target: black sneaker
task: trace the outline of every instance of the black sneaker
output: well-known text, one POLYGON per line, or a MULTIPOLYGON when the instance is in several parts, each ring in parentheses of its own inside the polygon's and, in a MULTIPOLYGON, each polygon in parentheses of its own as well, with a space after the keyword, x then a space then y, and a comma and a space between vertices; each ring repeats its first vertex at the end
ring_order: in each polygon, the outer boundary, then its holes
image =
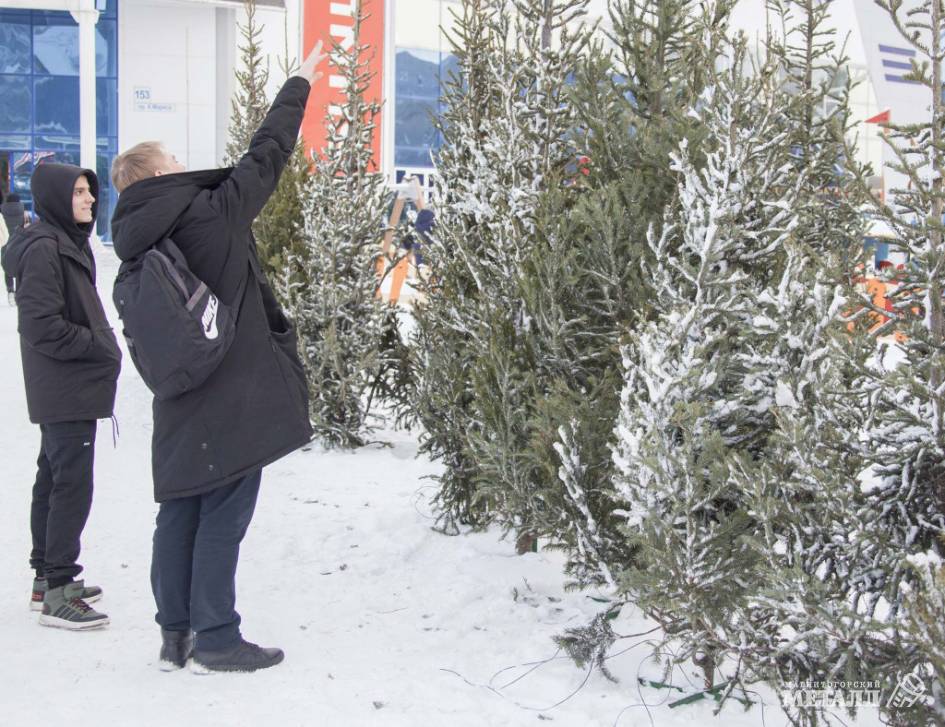
POLYGON ((161 628, 162 642, 159 658, 159 668, 166 672, 182 669, 192 654, 194 641, 192 631, 169 631, 161 628))
POLYGON ((213 672, 250 672, 274 666, 282 662, 284 655, 283 650, 276 648, 264 648, 246 641, 241 638, 236 645, 228 649, 219 651, 202 651, 195 648, 191 664, 191 671, 196 674, 207 674, 213 672))
POLYGON ((74 630, 85 630, 98 628, 108 625, 109 619, 107 615, 94 610, 80 597, 84 589, 81 582, 73 582, 60 587, 47 590, 44 598, 43 609, 39 619, 41 625, 74 630))

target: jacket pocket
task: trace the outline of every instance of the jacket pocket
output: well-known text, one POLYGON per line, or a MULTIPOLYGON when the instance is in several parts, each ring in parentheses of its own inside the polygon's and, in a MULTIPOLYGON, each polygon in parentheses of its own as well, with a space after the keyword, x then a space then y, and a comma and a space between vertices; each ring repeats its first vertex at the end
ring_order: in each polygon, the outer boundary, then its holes
POLYGON ((103 364, 107 364, 109 371, 113 370, 116 377, 120 369, 120 364, 122 359, 122 355, 113 331, 110 327, 99 327, 91 330, 93 342, 91 354, 92 359, 103 364))
POLYGON ((273 352, 287 388, 287 392, 300 415, 307 421, 309 417, 308 408, 308 384, 304 369, 299 358, 296 335, 286 319, 288 330, 280 332, 271 331, 270 335, 273 352))

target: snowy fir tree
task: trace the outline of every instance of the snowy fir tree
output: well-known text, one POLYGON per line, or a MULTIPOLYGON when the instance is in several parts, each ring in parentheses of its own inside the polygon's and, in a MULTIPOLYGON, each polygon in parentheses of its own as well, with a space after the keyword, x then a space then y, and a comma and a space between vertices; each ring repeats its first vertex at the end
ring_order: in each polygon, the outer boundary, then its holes
MULTIPOLYGON (((298 248, 302 237, 302 200, 311 165, 305 156, 303 143, 300 139, 283 170, 277 187, 253 225, 259 259, 262 267, 271 279, 277 279, 284 269, 286 256, 298 248)), ((237 89, 231 102, 231 118, 225 155, 225 164, 235 164, 247 150, 251 137, 264 119, 270 104, 265 91, 270 73, 267 58, 263 55, 259 38, 265 26, 257 24, 255 0, 248 0, 244 3, 245 21, 238 26, 241 37, 240 53, 240 66, 236 72, 237 89)), ((281 62, 283 74, 288 78, 293 69, 287 53, 281 62)), ((282 286, 276 285, 275 292, 285 304, 282 286)))
MULTIPOLYGON (((683 139, 695 153, 705 133, 690 112, 711 76, 704 71, 714 65, 732 3, 658 2, 617 2, 610 3, 611 33, 606 46, 593 46, 578 71, 572 99, 579 116, 574 138, 584 166, 575 176, 582 191, 561 226, 557 248, 536 258, 523 283, 536 325, 536 338, 555 364, 549 371, 534 426, 538 443, 552 443, 538 451, 538 462, 547 477, 559 476, 555 487, 549 487, 536 530, 549 547, 565 549, 569 557, 567 569, 576 585, 611 584, 610 563, 627 562, 632 556, 616 517, 610 442, 621 390, 619 341, 653 313, 653 284, 641 264, 653 255, 646 243, 648 229, 660 230, 664 211, 675 199, 678 172, 672 169, 671 155, 683 139)), ((693 162, 701 165, 701 155, 693 153, 693 162)))
POLYGON ((482 426, 469 433, 469 449, 479 471, 476 490, 494 506, 495 521, 515 532, 520 553, 539 537, 548 536, 561 545, 579 547, 580 534, 567 526, 583 508, 597 509, 595 501, 575 502, 559 477, 559 456, 554 450, 559 428, 570 423, 580 398, 565 396, 567 405, 551 393, 563 394, 576 377, 589 387, 581 342, 584 335, 574 303, 582 282, 573 275, 573 262, 586 251, 576 246, 569 214, 583 193, 576 181, 575 115, 570 80, 588 53, 591 34, 586 17, 586 1, 514 3, 514 19, 497 21, 495 37, 502 43, 493 53, 499 116, 490 122, 486 144, 495 186, 511 190, 506 204, 492 202, 479 227, 483 242, 479 278, 484 284, 481 313, 484 347, 477 351, 471 371, 475 408, 482 426))
POLYGON ((895 586, 901 574, 901 559, 920 551, 940 551, 945 524, 943 477, 945 462, 945 319, 942 308, 945 289, 945 244, 943 222, 945 203, 942 175, 945 170, 945 109, 941 63, 945 56, 945 12, 940 1, 931 0, 912 12, 904 13, 900 2, 883 2, 903 36, 927 63, 915 63, 909 77, 928 87, 931 116, 929 123, 890 128, 890 145, 897 155, 896 169, 908 177, 908 187, 892 191, 894 205, 880 208, 911 260, 901 273, 893 324, 907 336, 900 346, 903 359, 877 381, 875 408, 869 430, 869 449, 874 455, 874 470, 878 480, 870 495, 876 513, 894 545, 887 557, 900 564, 885 574, 894 611, 899 601, 895 586))
POLYGON ((269 67, 267 58, 263 54, 260 39, 264 26, 259 25, 256 18, 256 0, 246 0, 243 5, 245 20, 238 25, 241 41, 238 48, 240 64, 235 73, 237 87, 231 102, 231 114, 224 160, 226 164, 235 164, 247 150, 253 134, 264 119, 269 106, 269 101, 266 94, 266 87, 269 77, 269 67))
MULTIPOLYGON (((445 140, 436 157, 437 234, 424 252, 432 270, 425 302, 416 311, 415 363, 420 375, 415 404, 425 431, 423 449, 446 464, 438 497, 444 528, 495 521, 521 535, 534 533, 549 485, 558 492, 557 465, 549 470, 538 452, 551 449, 556 434, 539 442, 533 425, 551 361, 534 331, 541 324, 533 314, 545 317, 551 326, 562 326, 554 308, 530 305, 524 283, 534 265, 564 249, 569 241, 562 233, 567 210, 581 190, 565 184, 576 153, 571 135, 576 121, 567 86, 589 43, 590 31, 581 21, 587 12, 585 0, 469 1, 463 4, 452 39, 458 67, 444 87, 444 113, 438 124, 445 140)), ((559 346, 555 366, 571 360, 559 346)), ((557 274, 558 286, 568 282, 567 275, 557 274)), ((574 294, 562 286, 560 300, 574 294)))
POLYGON ((306 183, 303 205, 304 235, 300 249, 287 255, 282 279, 289 310, 294 319, 299 340, 299 349, 308 374, 311 420, 317 436, 325 446, 357 447, 366 443, 372 429, 372 408, 380 401, 375 392, 390 371, 391 343, 398 341, 395 313, 378 297, 379 282, 376 273, 384 215, 389 197, 382 175, 374 168, 373 141, 381 108, 366 96, 372 78, 366 46, 359 41, 364 14, 361 9, 354 22, 354 42, 349 50, 336 44, 330 52, 330 61, 344 80, 345 99, 339 116, 326 116, 327 140, 306 183))
POLYGON ((758 556, 750 546, 751 519, 743 494, 731 487, 731 473, 741 462, 753 460, 760 448, 763 411, 740 400, 747 386, 739 357, 751 337, 756 336, 754 296, 764 286, 756 271, 777 256, 798 222, 792 208, 796 190, 781 98, 765 86, 765 77, 744 74, 744 47, 736 44, 731 51, 732 64, 705 93, 698 111, 707 135, 702 150, 706 166, 698 170, 684 141, 673 161, 680 175, 678 212, 668 211, 661 234, 650 233, 658 316, 632 337, 624 356, 625 377, 614 455, 618 470, 616 485, 627 519, 626 534, 636 553, 633 563, 623 564, 618 577, 629 598, 658 621, 679 646, 677 659, 692 658, 704 669, 708 686, 713 682, 717 663, 729 652, 741 615, 758 583, 758 556))
POLYGON ((410 345, 411 365, 416 372, 416 389, 410 397, 407 415, 415 415, 422 427, 420 451, 445 465, 434 501, 440 512, 437 525, 446 532, 455 533, 460 525, 481 525, 488 521, 488 506, 475 493, 476 468, 466 445, 466 434, 477 425, 473 412, 469 372, 474 341, 467 320, 481 293, 477 278, 479 247, 476 198, 492 192, 477 179, 486 162, 480 149, 485 137, 488 120, 496 114, 492 81, 489 71, 490 48, 494 45, 482 1, 468 0, 462 3, 449 38, 456 63, 442 87, 442 113, 436 122, 444 143, 435 160, 438 180, 436 229, 423 251, 430 272, 427 285, 421 286, 425 297, 415 305, 416 328, 410 345))
MULTIPOLYGON (((660 621, 681 657, 694 656, 707 672, 725 663, 729 686, 761 678, 781 689, 802 680, 879 680, 888 691, 902 674, 921 669, 930 674, 937 656, 915 633, 928 634, 941 605, 927 590, 935 575, 915 580, 906 558, 923 553, 904 537, 898 547, 888 547, 888 523, 911 512, 882 498, 882 487, 862 485, 864 466, 872 460, 875 475, 888 471, 892 446, 883 452, 878 432, 903 419, 880 397, 896 376, 876 372, 875 342, 845 325, 857 301, 849 284, 858 261, 863 222, 858 209, 866 198, 845 137, 850 121, 842 53, 835 48, 819 2, 771 3, 783 26, 769 38, 767 59, 760 72, 774 83, 757 94, 782 111, 773 129, 760 132, 780 179, 737 181, 732 187, 741 212, 769 210, 736 232, 750 243, 737 258, 723 305, 710 306, 711 315, 730 322, 731 340, 713 342, 712 333, 726 329, 711 318, 692 336, 674 329, 701 308, 687 304, 671 326, 672 307, 639 335, 628 349, 627 374, 615 457, 622 472, 617 483, 627 504, 628 536, 638 548, 634 564, 616 575, 627 595, 660 621), (903 593, 910 594, 912 614, 898 614, 903 593), (779 208, 792 220, 778 225, 779 208), (697 354, 676 342, 675 331, 697 354)), ((722 226, 726 214, 700 215, 686 184, 680 187, 680 225, 707 218, 722 226)), ((723 138, 726 125, 706 120, 707 175, 718 167, 712 147, 723 138)), ((697 281, 696 291, 712 291, 695 273, 674 281, 671 273, 656 276, 675 296, 697 281)), ((821 709, 783 704, 797 725, 833 719, 821 709)), ((885 713, 895 724, 935 717, 924 702, 907 715, 890 706, 885 713)), ((698 254, 674 258, 671 246, 656 247, 658 260, 702 260, 698 254)), ((904 401, 902 380, 887 388, 891 400, 904 401)), ((887 487, 903 499, 901 469, 887 487)), ((902 311, 927 310, 914 298, 902 302, 902 311)), ((719 194, 725 174, 707 187, 719 194)), ((910 537, 921 533, 912 515, 910 537)), ((927 291, 927 277, 912 289, 927 291)), ((765 128, 758 120, 742 128, 765 128)), ((745 138, 733 145, 744 152, 745 138)))
MULTIPOLYGON (((861 451, 871 467, 861 486, 862 502, 857 517, 862 526, 856 541, 859 551, 857 620, 878 622, 886 638, 865 645, 860 657, 874 664, 886 684, 893 686, 901 675, 937 661, 934 646, 923 638, 915 639, 900 624, 918 617, 909 608, 923 609, 937 600, 935 594, 920 595, 934 583, 909 564, 914 559, 941 557, 945 528, 945 334, 942 299, 945 292, 945 190, 942 183, 945 153, 942 63, 945 58, 945 8, 940 0, 928 0, 906 6, 899 0, 883 0, 878 3, 886 9, 904 40, 917 54, 907 78, 929 89, 929 120, 925 123, 888 127, 887 139, 896 159, 890 166, 909 181, 903 188, 891 190, 891 205, 877 203, 877 213, 891 226, 910 261, 896 274, 900 284, 894 295, 894 314, 878 334, 900 333, 891 355, 876 355, 869 366, 859 367, 859 386, 870 402, 861 451)), ((914 707, 926 721, 940 720, 945 706, 940 688, 930 704, 922 701, 914 707)), ((903 722, 919 719, 915 712, 903 716, 893 709, 890 716, 903 722)))
POLYGON ((460 72, 445 89, 444 144, 437 158, 440 198, 438 238, 428 250, 433 282, 425 304, 417 309, 416 367, 423 372, 417 403, 426 431, 425 448, 446 463, 438 498, 445 522, 498 523, 520 535, 519 543, 536 536, 569 554, 568 570, 576 584, 611 583, 607 565, 629 557, 616 530, 608 443, 620 390, 618 340, 648 306, 649 290, 638 266, 647 227, 639 219, 653 215, 656 189, 667 187, 670 145, 640 144, 640 129, 661 126, 665 138, 679 138, 675 123, 692 132, 698 126, 681 110, 670 122, 652 111, 666 106, 682 110, 678 90, 699 85, 704 28, 721 25, 730 3, 693 23, 687 14, 696 3, 618 3, 625 59, 650 55, 657 38, 666 45, 660 58, 670 72, 653 63, 634 78, 636 91, 648 85, 667 96, 649 108, 634 100, 626 69, 599 46, 592 46, 589 27, 567 34, 568 23, 584 16, 586 3, 466 3, 454 42, 460 72))
MULTIPOLYGON (((753 458, 741 461, 731 480, 733 489, 743 492, 752 521, 752 542, 761 559, 762 585, 744 611, 738 659, 746 674, 765 679, 780 689, 808 680, 869 679, 872 666, 855 656, 863 643, 874 641, 880 634, 861 623, 850 629, 847 614, 856 602, 858 476, 865 464, 857 449, 867 402, 853 382, 854 368, 865 360, 876 344, 861 328, 847 329, 850 301, 857 298, 849 283, 862 257, 863 218, 858 209, 866 202, 855 179, 863 172, 856 167, 846 139, 851 124, 843 50, 827 22, 827 7, 813 0, 775 1, 768 6, 778 23, 767 44, 769 64, 780 81, 796 187, 790 206, 798 222, 776 258, 770 258, 768 282, 755 297, 753 331, 738 359, 744 376, 742 404, 758 412, 758 450, 753 458)), ((797 723, 817 723, 824 711, 783 705, 797 723)))

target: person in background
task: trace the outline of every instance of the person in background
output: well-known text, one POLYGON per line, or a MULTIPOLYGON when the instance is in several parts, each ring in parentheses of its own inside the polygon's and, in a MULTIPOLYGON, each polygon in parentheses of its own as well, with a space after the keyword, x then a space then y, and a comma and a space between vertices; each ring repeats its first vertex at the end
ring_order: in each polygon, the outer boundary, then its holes
MULTIPOLYGON (((0 215, 3 219, 3 223, 0 227, 0 245, 4 244, 6 240, 1 238, 12 237, 14 233, 29 223, 29 217, 18 195, 14 193, 9 193, 4 200, 0 194, 0 215)), ((13 277, 4 272, 4 279, 9 305, 15 305, 15 282, 13 277)))
MULTIPOLYGON (((9 233, 7 226, 4 222, 0 222, 0 264, 1 266, 6 244, 9 238, 9 233)), ((14 279, 4 272, 4 277, 8 300, 9 305, 15 306, 15 299, 13 295, 13 289, 14 279)), ((4 202, 4 196, 2 190, 0 190, 0 209, 2 209, 4 202)))
POLYGON ((298 137, 311 85, 321 75, 315 69, 324 58, 319 42, 296 74, 285 82, 241 159, 233 168, 188 172, 160 142, 144 142, 117 156, 112 166, 112 180, 120 195, 112 220, 114 250, 122 261, 136 259, 168 235, 184 256, 190 269, 221 301, 238 309, 235 337, 220 365, 203 384, 169 400, 153 400, 152 470, 155 500, 160 504, 153 539, 151 579, 162 639, 159 668, 168 671, 184 667, 189 659, 194 672, 256 671, 282 662, 282 649, 260 647, 243 639, 237 611, 235 581, 240 545, 254 514, 263 467, 307 444, 311 438, 306 381, 298 353, 295 334, 260 268, 251 225, 273 192, 298 137))
POLYGON ((102 596, 102 588, 85 586, 76 576, 83 570, 78 563, 80 541, 92 504, 94 451, 97 420, 112 417, 122 356, 96 289, 96 265, 89 241, 97 213, 98 181, 94 171, 69 165, 46 163, 38 165, 31 178, 31 189, 39 221, 12 237, 3 252, 4 273, 17 279, 16 297, 23 371, 29 419, 41 427, 41 444, 31 506, 32 549, 29 562, 35 573, 30 606, 40 611, 39 624, 73 630, 85 630, 108 625, 108 616, 88 606, 102 596))

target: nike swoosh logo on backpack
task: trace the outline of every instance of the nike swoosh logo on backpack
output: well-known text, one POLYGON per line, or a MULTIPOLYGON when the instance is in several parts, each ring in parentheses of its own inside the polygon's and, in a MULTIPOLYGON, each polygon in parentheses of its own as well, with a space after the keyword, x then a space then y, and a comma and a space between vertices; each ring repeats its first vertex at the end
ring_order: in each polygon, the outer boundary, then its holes
POLYGON ((218 335, 217 321, 218 301, 215 295, 210 295, 208 301, 207 306, 202 316, 202 322, 205 337, 210 340, 216 339, 218 335))

